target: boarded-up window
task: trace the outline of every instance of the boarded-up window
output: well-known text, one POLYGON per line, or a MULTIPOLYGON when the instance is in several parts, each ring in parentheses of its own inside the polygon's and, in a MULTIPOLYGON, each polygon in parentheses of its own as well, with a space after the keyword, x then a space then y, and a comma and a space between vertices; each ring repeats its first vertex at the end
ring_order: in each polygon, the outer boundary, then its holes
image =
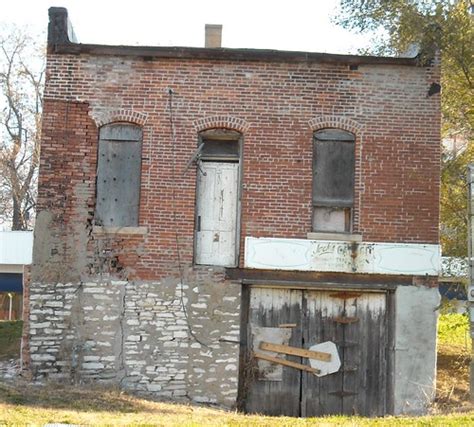
POLYGON ((324 129, 314 133, 313 182, 313 204, 314 208, 313 221, 313 231, 350 232, 351 222, 351 217, 354 195, 354 146, 355 139, 353 134, 339 129, 324 129))
POLYGON ((97 185, 96 223, 105 226, 138 226, 139 195, 140 191, 141 159, 142 129, 135 125, 124 123, 114 123, 100 128, 100 134, 98 160, 97 185))

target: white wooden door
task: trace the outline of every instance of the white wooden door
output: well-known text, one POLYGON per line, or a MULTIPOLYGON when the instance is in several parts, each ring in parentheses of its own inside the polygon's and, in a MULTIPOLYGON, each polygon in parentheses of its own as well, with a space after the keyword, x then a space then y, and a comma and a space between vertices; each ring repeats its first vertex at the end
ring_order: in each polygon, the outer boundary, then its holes
POLYGON ((202 162, 200 171, 198 171, 197 194, 196 241, 196 263, 207 265, 236 266, 236 241, 239 170, 239 163, 202 162))

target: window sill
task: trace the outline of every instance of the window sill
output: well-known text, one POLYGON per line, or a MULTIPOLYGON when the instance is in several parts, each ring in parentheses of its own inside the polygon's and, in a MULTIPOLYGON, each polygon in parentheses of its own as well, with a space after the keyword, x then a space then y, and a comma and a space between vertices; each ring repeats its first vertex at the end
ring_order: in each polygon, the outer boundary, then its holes
POLYGON ((318 240, 342 241, 349 242, 362 242, 362 235, 360 234, 338 233, 320 232, 311 232, 307 234, 307 239, 318 240))
POLYGON ((148 232, 148 228, 144 226, 132 227, 113 227, 93 226, 92 233, 95 235, 146 235, 148 232))

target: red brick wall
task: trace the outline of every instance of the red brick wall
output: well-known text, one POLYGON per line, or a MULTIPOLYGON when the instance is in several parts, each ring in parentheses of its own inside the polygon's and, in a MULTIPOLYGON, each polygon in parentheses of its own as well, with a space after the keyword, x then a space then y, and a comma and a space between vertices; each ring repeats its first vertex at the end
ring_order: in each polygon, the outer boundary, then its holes
POLYGON ((153 278, 176 268, 176 230, 180 240, 181 258, 184 263, 192 263, 196 171, 194 167, 182 174, 197 144, 197 131, 217 123, 243 132, 242 251, 244 236, 254 236, 306 238, 306 233, 311 231, 312 134, 316 128, 335 124, 356 133, 356 159, 355 232, 363 234, 363 241, 391 242, 438 243, 440 135, 439 95, 426 97, 430 84, 439 81, 438 68, 385 65, 361 65, 356 71, 343 64, 323 64, 163 59, 147 61, 123 57, 49 54, 45 99, 39 197, 39 210, 55 211, 54 224, 68 236, 69 248, 61 262, 75 256, 75 251, 84 249, 84 239, 74 242, 75 229, 87 229, 87 262, 80 268, 87 273, 101 272, 96 257, 106 249, 114 248, 120 265, 135 277, 153 278), (140 217, 139 224, 150 228, 146 236, 123 237, 99 241, 89 233, 93 218, 98 125, 114 119, 126 119, 143 124, 144 133, 140 217), (176 171, 172 175, 173 147, 169 119, 168 88, 173 88, 173 107, 177 141, 174 158, 176 171), (176 222, 173 217, 172 188, 176 194, 176 222), (231 118, 211 120, 215 116, 227 116, 231 118))

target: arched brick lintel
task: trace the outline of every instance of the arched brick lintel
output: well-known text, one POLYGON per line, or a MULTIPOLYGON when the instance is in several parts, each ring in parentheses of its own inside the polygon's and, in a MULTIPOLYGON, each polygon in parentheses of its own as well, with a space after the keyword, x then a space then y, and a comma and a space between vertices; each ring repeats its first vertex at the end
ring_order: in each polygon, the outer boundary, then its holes
POLYGON ((202 118, 193 122, 193 126, 197 133, 208 129, 219 128, 223 128, 228 129, 235 130, 242 133, 246 132, 250 126, 248 122, 243 119, 231 116, 226 116, 216 115, 202 118))
POLYGON ((118 109, 114 110, 91 112, 90 115, 95 122, 98 128, 99 127, 115 122, 128 122, 136 124, 143 127, 147 120, 147 114, 131 110, 125 109, 118 109))
POLYGON ((363 128, 363 126, 357 122, 349 118, 340 116, 318 116, 310 119, 308 123, 312 131, 314 131, 325 128, 336 128, 351 132, 356 135, 361 135, 363 128))

